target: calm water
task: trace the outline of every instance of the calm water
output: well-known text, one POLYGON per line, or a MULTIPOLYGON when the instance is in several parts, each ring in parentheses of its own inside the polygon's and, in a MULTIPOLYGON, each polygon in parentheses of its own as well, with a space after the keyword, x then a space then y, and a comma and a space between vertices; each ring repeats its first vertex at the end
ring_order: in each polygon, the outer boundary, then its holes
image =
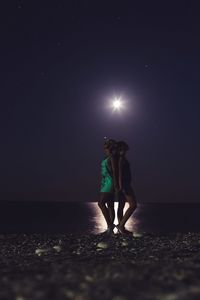
MULTIPOLYGON (((12 233, 21 232, 26 233, 30 232, 41 233, 45 232, 54 233, 100 233, 106 229, 106 225, 97 203, 81 203, 51 202, 0 202, 0 233, 12 233)), ((134 214, 127 224, 127 228, 134 231, 153 232, 175 232, 179 231, 183 232, 194 231, 200 231, 200 204, 138 204, 138 207, 134 214)), ((115 209, 117 210, 118 203, 115 203, 115 209)), ((116 219, 114 224, 117 224, 116 219)))

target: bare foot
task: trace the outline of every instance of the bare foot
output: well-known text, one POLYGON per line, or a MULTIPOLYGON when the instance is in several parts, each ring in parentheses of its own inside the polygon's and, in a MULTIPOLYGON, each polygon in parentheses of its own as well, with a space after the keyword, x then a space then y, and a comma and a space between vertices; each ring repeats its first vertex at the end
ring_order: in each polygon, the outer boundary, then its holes
POLYGON ((126 230, 124 226, 120 226, 119 224, 117 225, 116 226, 117 230, 118 228, 118 233, 122 234, 126 234, 126 230))
POLYGON ((113 224, 109 226, 108 226, 107 230, 103 232, 103 234, 110 235, 114 234, 113 229, 114 231, 115 225, 113 224))
POLYGON ((119 224, 117 225, 116 226, 117 230, 118 228, 118 233, 124 234, 128 235, 126 234, 132 234, 134 233, 128 230, 123 226, 120 226, 119 224))
POLYGON ((125 229, 126 234, 133 234, 133 232, 129 231, 130 230, 125 229))

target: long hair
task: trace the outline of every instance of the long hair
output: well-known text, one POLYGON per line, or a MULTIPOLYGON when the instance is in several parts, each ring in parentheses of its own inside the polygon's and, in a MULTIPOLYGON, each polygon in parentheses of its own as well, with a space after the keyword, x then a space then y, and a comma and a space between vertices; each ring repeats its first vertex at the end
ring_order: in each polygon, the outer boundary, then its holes
POLYGON ((117 144, 117 149, 118 151, 125 150, 125 151, 129 150, 129 148, 128 144, 124 141, 118 141, 117 144))
POLYGON ((109 150, 114 151, 116 148, 117 150, 117 142, 113 139, 106 139, 104 142, 104 147, 107 147, 109 150))

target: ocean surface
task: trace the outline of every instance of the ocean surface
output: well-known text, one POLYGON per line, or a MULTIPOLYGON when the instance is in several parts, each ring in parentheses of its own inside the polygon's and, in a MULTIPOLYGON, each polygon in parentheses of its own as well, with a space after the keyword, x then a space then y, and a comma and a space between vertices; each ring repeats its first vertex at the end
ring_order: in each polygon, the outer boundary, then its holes
MULTIPOLYGON (((106 224, 97 203, 69 202, 15 202, 6 202, 0 201, 0 233, 93 233, 97 234, 104 231, 106 228, 106 224)), ((127 229, 137 232, 177 232, 181 232, 200 231, 200 204, 173 204, 149 203, 147 204, 138 204, 137 209, 126 225, 127 229)), ((118 202, 115 202, 115 210, 117 211, 118 202)), ((117 224, 117 220, 115 220, 115 224, 117 224)))

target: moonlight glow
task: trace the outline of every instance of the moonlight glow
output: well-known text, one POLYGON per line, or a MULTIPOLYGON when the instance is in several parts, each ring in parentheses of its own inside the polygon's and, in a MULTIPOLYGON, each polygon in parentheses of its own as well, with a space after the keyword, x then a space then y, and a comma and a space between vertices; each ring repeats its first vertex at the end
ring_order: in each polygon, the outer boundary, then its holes
POLYGON ((122 109, 122 103, 120 98, 115 98, 112 103, 112 107, 114 111, 117 110, 118 111, 122 109))
POLYGON ((120 99, 115 99, 113 102, 113 106, 114 110, 118 110, 122 107, 122 103, 121 103, 120 99))
POLYGON ((130 110, 130 108, 126 95, 121 94, 119 95, 112 95, 112 96, 107 98, 105 104, 105 109, 112 113, 110 114, 112 115, 119 116, 121 117, 130 110))

